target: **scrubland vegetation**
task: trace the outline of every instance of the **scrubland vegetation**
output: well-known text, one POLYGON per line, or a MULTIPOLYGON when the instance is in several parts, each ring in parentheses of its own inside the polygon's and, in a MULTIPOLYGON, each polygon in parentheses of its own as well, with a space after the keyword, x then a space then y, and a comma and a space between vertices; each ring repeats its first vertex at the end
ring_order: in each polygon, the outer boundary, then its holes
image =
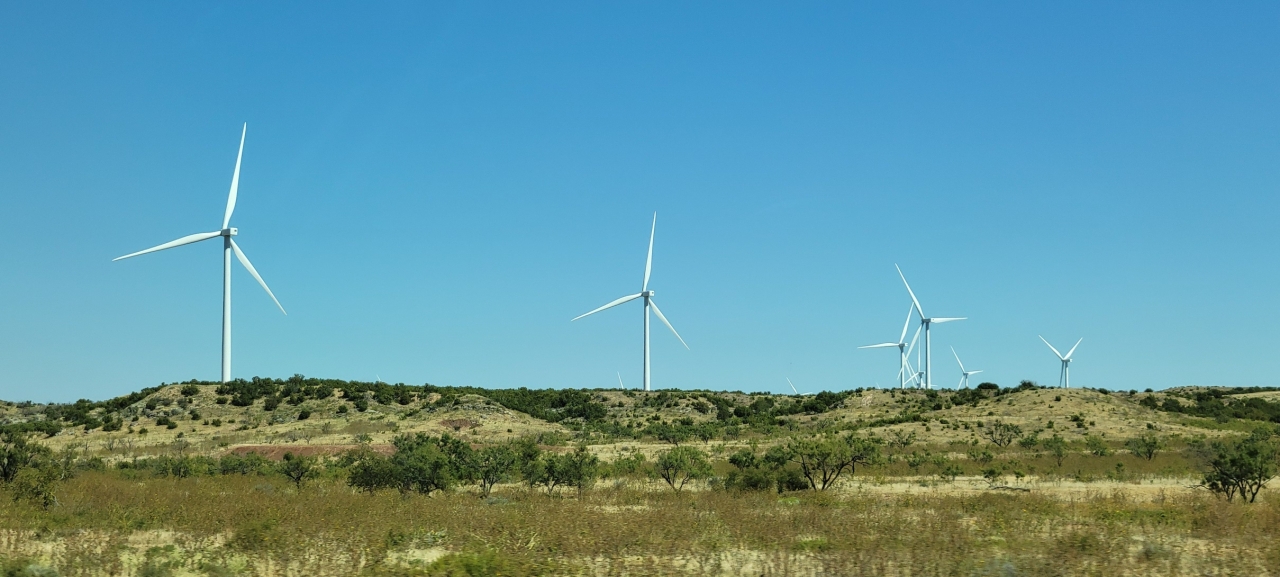
POLYGON ((1267 488, 1279 461, 1280 393, 1262 389, 1189 389, 1157 392, 1043 389, 1031 383, 1004 389, 988 383, 963 391, 853 391, 806 396, 781 396, 701 391, 506 391, 294 379, 165 385, 109 401, 51 405, 12 402, 1 408, 0 549, 5 575, 418 575, 703 574, 746 575, 1280 575, 1280 499, 1267 488))

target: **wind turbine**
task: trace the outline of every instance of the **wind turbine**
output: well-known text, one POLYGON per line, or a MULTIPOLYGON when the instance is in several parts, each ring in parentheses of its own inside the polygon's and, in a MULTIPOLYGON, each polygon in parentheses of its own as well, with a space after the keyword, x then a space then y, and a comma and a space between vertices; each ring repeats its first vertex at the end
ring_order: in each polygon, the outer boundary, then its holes
POLYGON ((970 375, 977 374, 983 372, 982 370, 967 371, 954 349, 954 347, 950 347, 962 371, 962 378, 958 386, 958 387, 968 388, 968 383, 970 375))
POLYGON ((243 146, 247 129, 247 122, 242 129, 242 135, 221 230, 217 231, 193 234, 150 248, 113 259, 113 262, 145 254, 219 237, 223 238, 223 302, 222 337, 221 382, 231 381, 231 256, 233 252, 239 261, 264 289, 283 313, 287 314, 265 282, 244 253, 231 237, 238 235, 238 229, 229 227, 230 221, 236 204, 243 146))
POLYGON ((909 328, 911 317, 914 310, 914 305, 910 305, 898 342, 889 342, 859 347, 859 349, 865 349, 895 347, 899 348, 900 354, 900 369, 899 373, 900 383, 900 388, 905 388, 906 381, 907 359, 907 354, 906 349, 908 344, 905 338, 906 333, 909 328))
POLYGON ((895 267, 898 271, 908 291, 916 310, 920 316, 925 338, 924 347, 923 386, 927 389, 932 389, 931 348, 931 333, 930 328, 932 324, 936 324, 967 319, 967 317, 947 317, 931 318, 925 316, 919 302, 900 269, 895 263, 895 267))
POLYGON ((571 322, 579 319, 638 298, 643 298, 644 309, 643 372, 643 381, 644 391, 650 391, 650 350, 649 309, 652 308, 657 317, 666 325, 687 349, 690 349, 678 333, 661 312, 653 298, 655 292, 647 288, 651 272, 654 234, 656 230, 656 211, 654 215, 649 246, 641 292, 636 294, 622 297, 589 312, 574 318, 571 322))
POLYGON ((1046 340, 1040 335, 1041 340, 1055 353, 1060 360, 1062 364, 1061 368, 1059 386, 1065 388, 1069 388, 1070 384, 1069 377, 1069 365, 1072 360, 1071 356, 1083 339, 1079 339, 1075 345, 1070 349, 1066 355, 1063 355, 1046 340))

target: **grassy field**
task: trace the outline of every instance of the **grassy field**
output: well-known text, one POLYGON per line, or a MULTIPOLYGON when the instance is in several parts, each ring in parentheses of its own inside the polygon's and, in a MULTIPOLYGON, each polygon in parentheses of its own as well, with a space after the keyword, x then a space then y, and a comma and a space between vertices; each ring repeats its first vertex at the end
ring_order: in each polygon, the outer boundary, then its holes
MULTIPOLYGON (((1280 495, 1264 488, 1256 503, 1228 502, 1201 488, 1204 444, 1266 425, 1265 421, 1229 417, 1220 400, 1190 391, 1139 393, 1027 388, 979 394, 857 391, 826 405, 795 410, 802 397, 664 392, 590 391, 591 418, 546 420, 474 394, 426 393, 352 410, 350 393, 265 408, 263 400, 235 407, 210 384, 187 390, 175 385, 87 413, 99 427, 80 426, 68 410, 13 402, 0 409, 5 426, 18 427, 61 415, 62 430, 53 436, 31 435, 77 472, 56 484, 51 507, 26 498, 0 498, 0 549, 5 575, 734 575, 1280 575, 1280 495), (339 456, 358 446, 388 453, 393 436, 415 431, 459 436, 476 449, 520 438, 537 438, 547 453, 565 453, 580 445, 603 460, 602 477, 588 490, 532 488, 522 483, 500 483, 487 499, 470 483, 426 496, 392 490, 360 491, 348 485, 349 464, 339 456), (839 433, 880 439, 883 452, 826 490, 726 489, 731 454, 748 447, 761 452, 794 439, 839 433), (315 478, 296 485, 270 467, 245 474, 171 473, 130 465, 154 458, 209 458, 253 452, 276 460, 286 453, 317 456, 323 465, 315 478), (660 424, 712 431, 680 442, 708 454, 714 470, 679 493, 650 471, 656 458, 674 445, 652 436, 660 424), (1149 458, 1126 449, 1126 441, 1140 434, 1160 439, 1161 449, 1149 458), (1020 426, 1018 441, 1000 447, 988 434, 997 422, 1020 426), (730 408, 777 406, 766 418, 730 408), (1042 441, 1057 435, 1066 449, 1056 456, 1042 441), (643 453, 644 467, 608 466, 643 453), (114 418, 118 430, 100 428, 114 418)), ((1238 398, 1265 402, 1270 395, 1251 390, 1238 398)))
POLYGON ((485 501, 463 491, 429 497, 355 493, 337 480, 321 480, 297 490, 283 479, 247 477, 127 479, 116 473, 89 473, 66 483, 60 505, 50 511, 6 499, 0 506, 1 547, 8 558, 56 567, 64 575, 452 575, 620 574, 829 575, 1268 575, 1280 569, 1280 508, 1271 499, 1251 505, 1225 503, 1170 482, 1154 487, 1108 482, 1057 490, 1047 482, 1027 493, 981 490, 983 482, 966 479, 903 491, 862 478, 835 491, 786 494, 709 491, 673 492, 641 484, 610 483, 579 496, 506 488, 485 501))

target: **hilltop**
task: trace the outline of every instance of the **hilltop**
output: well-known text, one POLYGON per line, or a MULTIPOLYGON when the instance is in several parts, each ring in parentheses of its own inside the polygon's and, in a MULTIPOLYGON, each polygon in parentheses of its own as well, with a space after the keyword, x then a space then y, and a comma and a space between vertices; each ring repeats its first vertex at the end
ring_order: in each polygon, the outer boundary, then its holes
POLYGON ((0 427, 44 433, 44 443, 58 449, 73 446, 105 451, 108 455, 151 454, 175 449, 208 455, 255 447, 270 455, 264 446, 307 447, 310 453, 332 453, 361 443, 384 444, 401 432, 452 433, 478 445, 532 435, 549 445, 583 442, 605 451, 614 444, 659 445, 683 440, 726 443, 763 441, 806 432, 856 430, 882 437, 910 435, 920 442, 937 445, 980 444, 994 421, 1018 425, 1024 433, 1058 434, 1069 440, 1095 436, 1117 442, 1149 430, 1190 438, 1247 430, 1262 422, 1280 421, 1280 392, 1267 389, 1184 388, 1153 392, 1042 388, 1030 383, 1004 389, 989 383, 965 390, 870 389, 802 395, 672 390, 485 389, 295 378, 238 380, 225 384, 195 381, 162 385, 104 401, 83 400, 68 404, 0 403, 0 427))

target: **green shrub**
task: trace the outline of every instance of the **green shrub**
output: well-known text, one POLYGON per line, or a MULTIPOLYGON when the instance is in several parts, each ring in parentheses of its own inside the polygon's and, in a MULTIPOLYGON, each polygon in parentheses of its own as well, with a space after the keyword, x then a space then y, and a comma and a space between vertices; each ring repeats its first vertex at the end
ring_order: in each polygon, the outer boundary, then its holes
POLYGON ((1104 457, 1111 455, 1111 450, 1101 437, 1094 435, 1088 435, 1085 439, 1086 449, 1095 456, 1104 457))
POLYGON ((11 490, 15 500, 23 499, 43 508, 47 509, 58 503, 54 491, 59 481, 63 480, 63 473, 59 468, 49 463, 44 463, 39 466, 25 467, 19 471, 10 484, 11 490))

